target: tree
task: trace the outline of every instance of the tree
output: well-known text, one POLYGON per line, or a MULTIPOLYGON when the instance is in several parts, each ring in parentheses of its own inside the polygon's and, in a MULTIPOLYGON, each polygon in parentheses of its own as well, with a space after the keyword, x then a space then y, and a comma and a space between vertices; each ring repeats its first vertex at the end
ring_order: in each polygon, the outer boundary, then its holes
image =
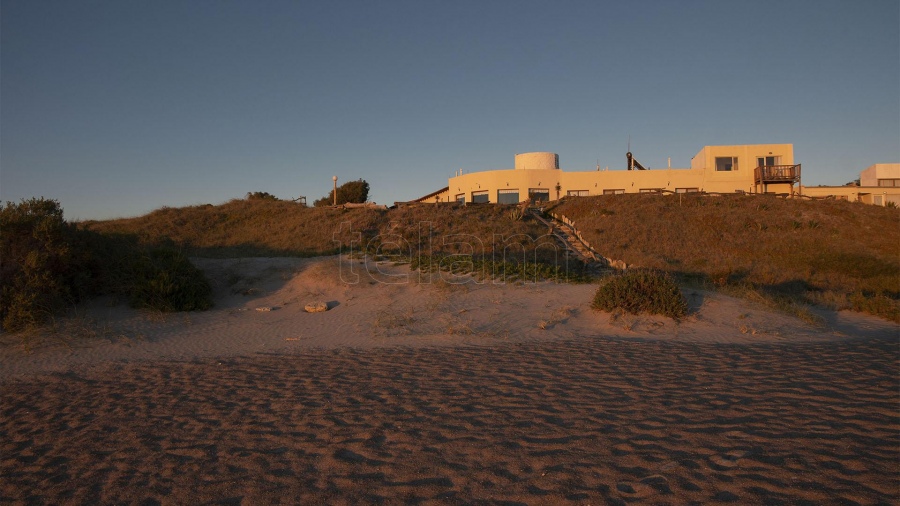
MULTIPOLYGON (((345 183, 337 188, 337 204, 354 203, 364 203, 368 200, 369 184, 363 179, 356 180, 345 183)), ((334 191, 332 190, 328 195, 319 199, 314 202, 314 207, 320 207, 333 205, 334 201, 334 191)))
POLYGON ((73 286, 81 273, 72 247, 74 240, 74 229, 63 220, 63 211, 58 201, 41 198, 33 198, 19 203, 8 202, 5 206, 0 205, 0 226, 2 233, 0 240, 0 315, 5 331, 15 331, 42 322, 74 299, 73 286))
POLYGON ((247 200, 269 200, 276 201, 280 199, 267 192, 256 191, 258 192, 249 192, 245 195, 247 200))

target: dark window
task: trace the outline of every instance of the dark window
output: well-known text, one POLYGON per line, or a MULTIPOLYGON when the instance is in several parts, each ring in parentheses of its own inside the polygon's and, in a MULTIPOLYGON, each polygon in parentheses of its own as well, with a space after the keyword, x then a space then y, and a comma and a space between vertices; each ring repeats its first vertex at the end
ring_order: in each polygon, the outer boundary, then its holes
POLYGON ((489 197, 487 189, 482 191, 478 191, 472 192, 472 203, 489 203, 489 197))
POLYGON ((676 188, 676 193, 692 193, 699 192, 699 188, 676 188))
POLYGON ((587 190, 568 190, 567 192, 567 196, 589 196, 589 191, 587 190))
POLYGON ((519 204, 519 194, 518 189, 502 189, 498 191, 497 202, 501 204, 519 204))
POLYGON ((622 194, 626 193, 624 189, 606 189, 604 190, 603 191, 603 195, 611 195, 622 194))
POLYGON ((763 157, 757 157, 758 163, 757 161, 759 167, 766 166, 775 166, 780 165, 780 156, 767 156, 763 157))
POLYGON ((715 160, 716 167, 716 171, 738 171, 738 161, 737 157, 716 157, 715 160))
POLYGON ((457 194, 455 198, 455 201, 461 203, 465 203, 465 195, 463 194, 457 194))
POLYGON ((536 202, 545 202, 550 200, 550 194, 549 189, 537 188, 529 188, 529 198, 536 202))

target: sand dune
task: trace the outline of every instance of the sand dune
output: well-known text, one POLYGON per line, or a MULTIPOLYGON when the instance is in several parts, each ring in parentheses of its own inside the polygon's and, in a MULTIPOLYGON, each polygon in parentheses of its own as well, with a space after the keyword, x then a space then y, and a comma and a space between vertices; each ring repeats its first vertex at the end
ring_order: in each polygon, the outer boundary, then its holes
MULTIPOLYGON (((612 317, 588 310, 591 286, 544 283, 534 285, 368 284, 348 285, 335 279, 336 260, 282 260, 208 261, 202 266, 218 280, 218 310, 162 319, 116 307, 93 307, 91 320, 104 331, 73 349, 49 339, 26 354, 14 339, 0 349, 0 503, 263 504, 273 503, 354 504, 366 503, 603 504, 763 503, 768 504, 895 504, 900 498, 900 432, 896 325, 853 314, 823 314, 827 324, 817 327, 716 294, 692 293, 693 314, 683 322, 645 317, 612 317), (301 308, 311 298, 327 300, 333 308, 324 314, 307 314, 301 308)), ((385 276, 407 274, 402 266, 384 265, 385 276)))

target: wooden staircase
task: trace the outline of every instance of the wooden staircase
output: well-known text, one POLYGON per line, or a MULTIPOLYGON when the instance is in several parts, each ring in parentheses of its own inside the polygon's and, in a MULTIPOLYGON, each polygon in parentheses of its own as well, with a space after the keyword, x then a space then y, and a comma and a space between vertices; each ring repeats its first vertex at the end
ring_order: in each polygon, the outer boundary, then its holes
POLYGON ((529 211, 534 218, 548 227, 549 232, 565 249, 567 255, 580 261, 586 265, 590 270, 599 271, 609 268, 609 265, 605 258, 595 252, 585 244, 581 240, 570 227, 552 218, 544 217, 538 209, 531 208, 529 211))

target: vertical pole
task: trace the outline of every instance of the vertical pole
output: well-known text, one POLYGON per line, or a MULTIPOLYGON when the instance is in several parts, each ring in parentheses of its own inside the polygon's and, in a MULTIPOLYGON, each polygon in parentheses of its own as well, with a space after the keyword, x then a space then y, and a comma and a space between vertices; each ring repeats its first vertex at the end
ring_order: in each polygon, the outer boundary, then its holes
POLYGON ((336 186, 337 176, 333 176, 333 185, 334 183, 333 190, 333 205, 335 206, 337 205, 337 201, 336 186))

